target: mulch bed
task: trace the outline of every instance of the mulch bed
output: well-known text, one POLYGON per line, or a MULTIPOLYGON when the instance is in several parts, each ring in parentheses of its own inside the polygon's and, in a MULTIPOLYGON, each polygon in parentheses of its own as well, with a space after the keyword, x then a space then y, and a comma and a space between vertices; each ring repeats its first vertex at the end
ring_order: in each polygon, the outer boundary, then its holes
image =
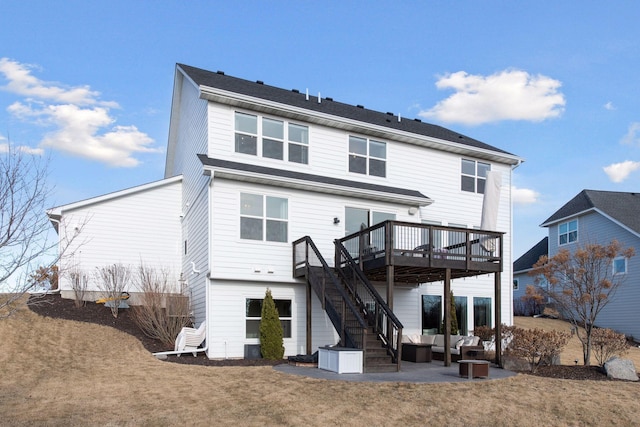
MULTIPOLYGON (((146 349, 153 353, 173 350, 160 342, 145 335, 132 319, 129 309, 120 309, 117 318, 112 317, 111 309, 95 302, 87 302, 84 307, 77 308, 73 300, 62 298, 57 294, 31 296, 28 307, 34 312, 42 316, 97 324, 109 326, 134 336, 141 342, 146 349)), ((287 361, 274 361, 263 359, 247 359, 211 360, 201 352, 195 357, 191 354, 184 354, 180 356, 168 356, 164 361, 186 364, 210 366, 269 366, 283 363, 287 361)))
MULTIPOLYGON (((75 307, 74 300, 64 299, 57 294, 42 296, 34 296, 29 299, 29 306, 32 311, 42 316, 97 324, 109 326, 134 336, 142 343, 145 348, 151 352, 158 352, 172 350, 156 340, 150 338, 143 333, 131 318, 129 309, 120 309, 117 319, 113 317, 110 309, 94 302, 87 302, 85 306, 80 308, 75 307)), ((540 366, 535 373, 523 372, 522 373, 551 378, 579 380, 609 380, 601 368, 596 366, 581 366, 554 365, 554 366, 540 366)), ((188 364, 210 366, 269 366, 287 362, 285 361, 271 361, 263 359, 250 359, 210 360, 202 353, 198 353, 197 358, 190 354, 185 354, 180 357, 174 356, 168 356, 166 361, 170 362, 188 364)))

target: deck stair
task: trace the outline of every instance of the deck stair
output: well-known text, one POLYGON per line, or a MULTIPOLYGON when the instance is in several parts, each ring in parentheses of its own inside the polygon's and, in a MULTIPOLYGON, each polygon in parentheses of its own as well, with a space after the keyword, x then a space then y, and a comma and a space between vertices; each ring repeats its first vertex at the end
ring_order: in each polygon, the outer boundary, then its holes
POLYGON ((333 325, 340 336, 340 346, 363 349, 364 372, 394 372, 400 370, 400 353, 398 337, 402 335, 402 325, 361 271, 340 242, 336 241, 336 264, 339 268, 329 267, 309 236, 294 242, 294 277, 305 277, 309 286, 314 290, 333 325))

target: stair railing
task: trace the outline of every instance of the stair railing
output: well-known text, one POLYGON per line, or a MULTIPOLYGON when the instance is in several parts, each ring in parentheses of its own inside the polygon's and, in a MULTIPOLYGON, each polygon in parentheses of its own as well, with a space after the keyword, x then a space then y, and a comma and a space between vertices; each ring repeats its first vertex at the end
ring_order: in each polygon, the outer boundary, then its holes
POLYGON ((309 236, 304 236, 293 243, 293 256, 294 276, 298 276, 300 271, 303 271, 308 283, 315 292, 321 302, 324 309, 336 330, 340 335, 341 345, 345 347, 363 349, 366 338, 366 329, 367 325, 331 267, 330 268, 309 236))
POLYGON ((390 308, 366 277, 347 249, 340 241, 335 241, 336 252, 335 269, 366 320, 368 324, 380 338, 395 362, 399 363, 401 355, 401 341, 403 326, 390 308))

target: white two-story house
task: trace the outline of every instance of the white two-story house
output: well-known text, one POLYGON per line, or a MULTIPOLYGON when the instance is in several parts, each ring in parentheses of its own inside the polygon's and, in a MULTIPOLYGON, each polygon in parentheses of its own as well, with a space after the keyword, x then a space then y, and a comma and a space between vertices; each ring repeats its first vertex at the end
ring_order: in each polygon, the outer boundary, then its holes
MULTIPOLYGON (((207 322, 207 353, 210 358, 248 358, 257 343, 261 301, 270 287, 284 327, 285 355, 310 353, 327 344, 362 345, 362 334, 376 337, 397 350, 394 334, 436 333, 447 308, 448 288, 453 292, 461 334, 470 334, 475 326, 512 322, 512 279, 510 270, 511 260, 511 175, 522 159, 510 153, 442 127, 317 96, 178 64, 176 68, 164 180, 50 210, 51 219, 69 224, 89 217, 82 231, 91 238, 83 244, 81 261, 85 269, 116 262, 169 266, 188 286, 196 323, 207 322), (495 230, 480 230, 485 183, 489 170, 500 177, 495 230)), ((60 285, 63 293, 70 288, 63 278, 60 285)))

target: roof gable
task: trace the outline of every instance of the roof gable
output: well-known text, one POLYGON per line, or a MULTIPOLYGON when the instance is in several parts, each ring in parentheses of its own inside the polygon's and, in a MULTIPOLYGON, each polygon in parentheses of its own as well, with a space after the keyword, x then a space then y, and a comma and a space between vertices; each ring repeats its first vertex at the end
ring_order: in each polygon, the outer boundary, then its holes
POLYGON ((213 72, 181 64, 176 64, 198 87, 206 87, 219 89, 231 93, 239 94, 276 103, 294 107, 316 113, 320 113, 386 128, 395 131, 433 138, 451 143, 462 148, 466 147, 491 152, 508 159, 509 164, 517 164, 522 160, 508 152, 443 127, 423 122, 417 119, 407 119, 391 113, 384 113, 364 108, 362 105, 355 106, 335 101, 331 98, 321 98, 301 93, 297 90, 288 90, 267 85, 260 81, 255 82, 226 75, 222 72, 213 72))
POLYGON ((635 232, 640 233, 640 193, 587 190, 583 190, 577 195, 563 206, 544 222, 542 226, 548 226, 559 221, 582 213, 591 210, 595 210, 635 232))
POLYGON ((516 273, 521 271, 525 271, 531 269, 535 263, 539 260, 540 256, 548 255, 548 237, 545 237, 533 247, 520 257, 513 263, 513 272, 516 273))

